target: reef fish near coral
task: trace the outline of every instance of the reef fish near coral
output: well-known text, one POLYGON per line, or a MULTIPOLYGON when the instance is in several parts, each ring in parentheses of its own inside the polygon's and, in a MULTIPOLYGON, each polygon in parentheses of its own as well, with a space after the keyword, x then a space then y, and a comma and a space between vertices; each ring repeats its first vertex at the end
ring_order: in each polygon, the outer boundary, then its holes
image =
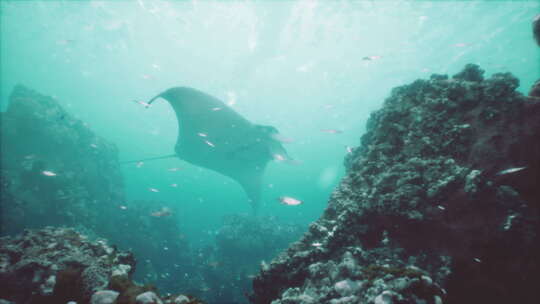
POLYGON ((279 141, 273 138, 278 133, 277 129, 271 126, 264 126, 251 123, 220 100, 203 92, 187 87, 174 87, 158 95, 150 100, 148 104, 161 97, 167 100, 173 108, 177 116, 179 127, 179 133, 175 149, 178 157, 195 165, 215 171, 231 178, 238 182, 244 189, 254 210, 256 211, 260 200, 261 190, 261 179, 267 163, 273 159, 276 154, 286 157, 287 153, 279 141))

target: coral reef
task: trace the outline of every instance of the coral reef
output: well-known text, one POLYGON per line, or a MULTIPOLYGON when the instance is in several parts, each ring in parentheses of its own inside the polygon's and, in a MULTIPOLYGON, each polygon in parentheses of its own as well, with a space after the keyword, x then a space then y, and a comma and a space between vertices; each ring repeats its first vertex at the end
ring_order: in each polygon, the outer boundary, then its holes
POLYGON ((254 217, 249 215, 233 214, 224 217, 222 226, 218 230, 215 236, 215 245, 210 245, 200 249, 198 254, 194 255, 194 262, 197 266, 190 284, 194 288, 188 291, 201 297, 210 303, 247 303, 245 295, 251 290, 250 283, 262 260, 269 260, 295 240, 299 238, 303 230, 301 226, 281 223, 276 217, 254 217))
POLYGON ((262 260, 271 258, 292 241, 298 238, 301 234, 301 227, 293 225, 287 225, 278 222, 275 217, 255 217, 247 215, 234 214, 224 217, 223 224, 216 234, 216 242, 219 256, 228 258, 232 264, 257 264, 262 260))
POLYGON ((540 267, 539 217, 540 203, 540 103, 515 91, 520 81, 508 73, 493 74, 488 80, 483 78, 483 72, 478 66, 470 64, 450 79, 445 75, 432 75, 430 80, 420 80, 394 89, 382 108, 371 115, 359 147, 345 158, 347 173, 333 194, 322 217, 312 224, 306 234, 269 264, 264 264, 253 284, 252 303, 292 304, 301 303, 537 303, 535 283, 540 267))
POLYGON ((123 180, 118 159, 116 146, 94 133, 87 124, 75 118, 52 97, 42 95, 19 84, 11 94, 7 111, 1 114, 2 125, 0 138, 2 153, 0 188, 0 235, 14 235, 28 228, 38 229, 47 226, 61 226, 74 227, 86 234, 105 238, 122 248, 129 248, 141 260, 140 269, 135 275, 135 279, 146 282, 151 281, 165 289, 177 288, 180 283, 187 285, 188 280, 183 274, 196 272, 190 260, 187 241, 180 238, 181 234, 175 214, 165 217, 152 217, 151 213, 156 210, 156 206, 168 206, 167 202, 149 201, 125 201, 123 180), (158 256, 163 259, 151 258, 158 256))
POLYGON ((140 282, 157 284, 161 290, 174 292, 180 285, 186 287, 190 285, 190 278, 185 276, 186 273, 193 274, 198 271, 192 260, 190 247, 179 226, 179 221, 175 207, 163 201, 153 200, 135 200, 126 203, 125 210, 117 208, 109 214, 118 222, 114 231, 107 231, 106 237, 113 242, 120 248, 129 248, 140 261, 138 267, 139 271, 134 275, 134 279, 140 282), (161 208, 168 208, 172 210, 169 215, 160 217, 152 216, 152 213, 161 208))
POLYGON ((49 225, 83 226, 103 235, 102 231, 113 228, 114 224, 101 221, 103 213, 114 208, 124 200, 123 181, 118 163, 116 147, 91 131, 86 123, 76 119, 60 106, 54 98, 42 95, 19 84, 14 89, 6 112, 1 113, 2 127, 0 136, 2 153, 0 198, 2 202, 0 229, 2 235, 12 235, 28 228, 39 228, 49 225))
POLYGON ((21 234, 14 237, 6 237, 0 238, 0 285, 3 289, 0 293, 0 303, 8 301, 15 303, 35 304, 50 303, 67 303, 71 301, 81 304, 89 303, 96 304, 174 303, 195 304, 204 303, 194 297, 178 294, 170 295, 160 298, 157 289, 152 285, 139 285, 132 281, 132 276, 135 270, 136 262, 131 252, 120 252, 114 246, 110 246, 103 240, 90 241, 88 237, 80 234, 72 229, 47 227, 40 230, 26 230, 21 234))
POLYGON ((540 100, 540 80, 537 80, 533 85, 528 93, 530 97, 537 98, 540 100))
POLYGON ((119 251, 102 240, 93 241, 71 229, 47 227, 41 230, 26 230, 21 234, 14 237, 4 237, 0 239, 0 283, 2 287, 1 298, 18 303, 66 303, 71 300, 80 303, 88 303, 93 293, 107 287, 112 274, 117 272, 129 278, 135 269, 135 260, 131 253, 119 251))

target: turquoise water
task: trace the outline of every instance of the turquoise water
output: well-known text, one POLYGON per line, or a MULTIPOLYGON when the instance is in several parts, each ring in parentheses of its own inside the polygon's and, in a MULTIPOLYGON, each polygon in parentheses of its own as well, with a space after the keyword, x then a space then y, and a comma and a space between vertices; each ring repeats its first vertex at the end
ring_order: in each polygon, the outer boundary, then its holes
MULTIPOLYGON (((291 143, 284 144, 290 156, 297 161, 292 164, 273 162, 269 164, 264 177, 262 215, 275 217, 286 223, 296 223, 305 227, 322 213, 332 190, 344 174, 343 159, 349 147, 357 146, 370 112, 380 107, 392 88, 432 74, 456 74, 466 63, 477 63, 489 74, 509 71, 521 80, 520 92, 525 93, 540 76, 540 51, 532 39, 531 21, 540 10, 539 2, 533 1, 175 1, 139 1, 1 1, 1 109, 5 110, 10 92, 17 82, 26 85, 46 95, 54 96, 67 111, 87 123, 93 131, 117 145, 121 161, 173 154, 178 131, 176 118, 170 105, 163 101, 156 102, 149 109, 131 101, 148 99, 173 86, 189 86, 203 91, 231 104, 233 109, 254 123, 275 126, 291 143), (276 199, 284 194, 304 201, 301 206, 285 206, 276 199), (329 133, 320 130, 338 130, 342 133, 329 133)), ((177 159, 149 161, 138 167, 134 164, 123 165, 127 200, 158 200, 167 202, 178 218, 180 227, 194 245, 211 243, 224 215, 251 213, 247 198, 239 185, 224 176, 177 159), (172 173, 166 169, 182 168, 172 173)))

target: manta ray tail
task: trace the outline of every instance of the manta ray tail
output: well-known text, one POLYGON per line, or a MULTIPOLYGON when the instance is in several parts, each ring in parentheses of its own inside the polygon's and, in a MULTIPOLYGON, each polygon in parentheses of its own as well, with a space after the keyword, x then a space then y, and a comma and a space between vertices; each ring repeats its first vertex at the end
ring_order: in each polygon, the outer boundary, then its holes
POLYGON ((176 157, 177 157, 177 154, 172 154, 170 155, 163 156, 148 158, 143 159, 128 161, 123 161, 119 163, 121 164, 136 163, 138 162, 154 160, 161 159, 176 157))
POLYGON ((243 188, 246 193, 254 214, 256 215, 260 206, 261 195, 262 185, 261 187, 262 180, 262 176, 259 174, 254 174, 256 175, 245 176, 245 178, 239 178, 238 181, 243 188))

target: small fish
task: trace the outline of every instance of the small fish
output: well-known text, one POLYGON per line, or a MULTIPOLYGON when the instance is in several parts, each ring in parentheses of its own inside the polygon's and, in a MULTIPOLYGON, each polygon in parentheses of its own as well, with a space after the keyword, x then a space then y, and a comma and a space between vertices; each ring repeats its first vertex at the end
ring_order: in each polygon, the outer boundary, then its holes
POLYGON ((57 174, 51 171, 50 171, 44 170, 46 171, 42 171, 42 174, 46 176, 56 176, 57 174))
POLYGON ((91 145, 90 143, 90 147, 95 148, 97 148, 97 145, 92 143, 91 145))
POLYGON ((218 111, 222 109, 221 107, 215 107, 210 110, 214 111, 218 111))
POLYGON ((441 210, 445 210, 445 207, 441 205, 438 205, 437 208, 441 210))
POLYGON ((298 165, 302 165, 303 162, 301 160, 291 159, 286 159, 285 161, 288 165, 292 165, 296 166, 298 165))
POLYGON ((141 105, 142 105, 147 108, 151 106, 151 105, 143 101, 135 100, 132 101, 136 103, 137 103, 141 105))
POLYGON ((128 209, 127 206, 123 205, 121 205, 118 207, 122 210, 127 210, 128 209))
POLYGON ((143 166, 144 162, 141 161, 136 163, 136 167, 139 168, 143 166))
POLYGON ((455 43, 457 44, 453 44, 452 46, 457 47, 465 47, 469 45, 465 43, 455 43))
POLYGON ((152 79, 153 77, 151 75, 145 74, 141 76, 143 77, 141 78, 148 80, 148 79, 152 79))
POLYGON ((284 143, 290 143, 294 142, 294 140, 289 138, 284 137, 278 134, 272 134, 271 137, 275 140, 284 143))
POLYGON ((339 134, 343 133, 343 131, 335 129, 321 129, 320 131, 325 133, 334 134, 339 134))
POLYGON ((299 205, 303 203, 302 201, 291 197, 285 196, 283 196, 278 199, 281 203, 286 205, 293 206, 299 205))
POLYGON ((170 187, 176 187, 174 188, 178 187, 178 184, 174 183, 170 185, 172 186, 170 187))
POLYGON ((382 56, 374 55, 372 56, 366 56, 361 59, 365 61, 370 61, 377 60, 382 58, 382 56))
POLYGON ((33 159, 37 156, 35 154, 32 154, 24 156, 25 159, 33 159))
POLYGON ((311 244, 313 247, 321 247, 322 245, 323 244, 319 242, 315 242, 311 244))
POLYGON ((473 260, 478 263, 479 263, 483 262, 478 258, 474 258, 473 260))
POLYGON ((352 154, 353 152, 353 148, 349 146, 346 146, 347 153, 352 154))
POLYGON ((71 43, 75 41, 74 40, 68 39, 64 39, 62 40, 58 40, 57 43, 59 45, 66 45, 71 43))
POLYGON ((196 133, 200 136, 202 137, 206 137, 209 136, 205 133, 199 132, 201 133, 196 133))
POLYGON ((233 91, 229 91, 227 92, 228 100, 227 105, 230 106, 232 106, 236 104, 236 101, 237 97, 235 92, 233 91))
POLYGON ((166 207, 164 207, 160 210, 155 212, 152 212, 150 215, 154 217, 163 217, 170 216, 172 213, 170 209, 166 207))
POLYGON ((149 188, 149 191, 153 192, 157 192, 155 193, 159 192, 159 190, 155 188, 149 188))
POLYGON ((160 70, 160 66, 159 65, 154 63, 153 65, 152 63, 152 67, 157 70, 160 70))
POLYGON ((205 143, 211 147, 215 147, 215 145, 211 142, 207 140, 205 140, 205 143))
POLYGON ((515 168, 511 168, 503 170, 497 173, 496 175, 502 175, 514 173, 522 170, 526 168, 527 167, 513 167, 515 168))
POLYGON ((176 168, 170 168, 167 170, 173 172, 178 171, 182 169, 180 168, 174 167, 176 168))
POLYGON ((284 161, 286 159, 283 155, 279 154, 274 154, 273 156, 274 160, 279 161, 284 161))

